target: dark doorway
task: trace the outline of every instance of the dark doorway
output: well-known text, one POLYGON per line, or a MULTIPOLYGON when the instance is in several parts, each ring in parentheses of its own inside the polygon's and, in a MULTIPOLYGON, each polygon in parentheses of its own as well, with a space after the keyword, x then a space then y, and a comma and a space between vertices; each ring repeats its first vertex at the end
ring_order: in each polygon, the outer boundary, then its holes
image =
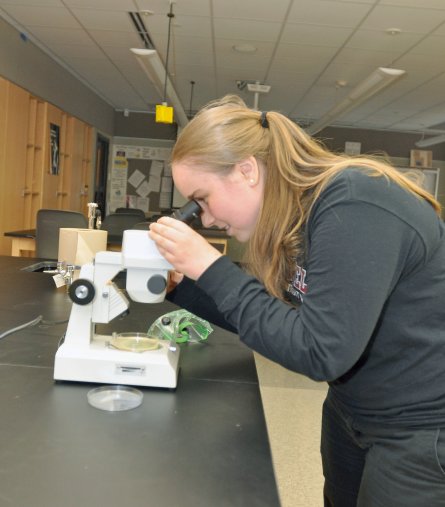
POLYGON ((109 148, 109 140, 98 133, 96 144, 96 158, 95 175, 94 198, 94 202, 97 203, 101 213, 102 219, 105 215, 106 207, 106 190, 108 170, 109 148))

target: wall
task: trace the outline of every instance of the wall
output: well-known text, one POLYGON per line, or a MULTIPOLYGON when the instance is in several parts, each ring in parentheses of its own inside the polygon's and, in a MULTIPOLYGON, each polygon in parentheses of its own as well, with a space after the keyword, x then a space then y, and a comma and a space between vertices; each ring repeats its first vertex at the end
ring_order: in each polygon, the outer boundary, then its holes
MULTIPOLYGON (((315 136, 321 140, 329 149, 339 152, 344 150, 346 141, 361 142, 361 154, 387 155, 393 164, 400 167, 410 167, 410 150, 416 149, 415 142, 419 140, 420 136, 416 134, 371 130, 344 128, 327 127, 315 136)), ((444 209, 441 216, 445 217, 445 143, 441 143, 424 149, 433 151, 433 160, 432 167, 441 169, 441 173, 439 178, 438 199, 441 203, 444 209)))
POLYGON ((42 51, 30 41, 24 41, 17 30, 0 18, 0 75, 27 90, 36 96, 58 107, 68 113, 95 127, 106 135, 112 135, 114 130, 114 109, 85 85, 76 79, 66 70, 42 51))
POLYGON ((114 117, 114 136, 130 138, 155 139, 175 140, 177 135, 177 124, 171 124, 155 123, 155 113, 138 113, 130 112, 127 117, 120 111, 116 111, 114 117))
MULTIPOLYGON (((344 150, 346 141, 361 142, 362 153, 386 152, 390 157, 410 158, 410 150, 416 149, 415 142, 420 140, 421 136, 417 134, 373 130, 327 127, 315 136, 322 140, 331 149, 335 151, 340 151, 344 150)), ((433 151, 433 159, 445 161, 445 142, 425 149, 433 151)))

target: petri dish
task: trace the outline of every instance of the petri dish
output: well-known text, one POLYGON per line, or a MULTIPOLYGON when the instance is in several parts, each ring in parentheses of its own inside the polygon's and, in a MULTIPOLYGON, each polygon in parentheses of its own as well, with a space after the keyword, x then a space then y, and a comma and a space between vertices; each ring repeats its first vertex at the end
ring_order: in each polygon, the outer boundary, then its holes
POLYGON ((130 332, 126 333, 114 333, 110 341, 110 345, 114 348, 125 351, 134 352, 143 352, 155 350, 160 347, 159 340, 145 333, 130 332))
POLYGON ((139 390, 131 387, 119 385, 107 385, 92 389, 87 393, 88 403, 92 406, 98 409, 111 412, 120 411, 124 411, 136 408, 142 403, 143 397, 143 393, 139 390))

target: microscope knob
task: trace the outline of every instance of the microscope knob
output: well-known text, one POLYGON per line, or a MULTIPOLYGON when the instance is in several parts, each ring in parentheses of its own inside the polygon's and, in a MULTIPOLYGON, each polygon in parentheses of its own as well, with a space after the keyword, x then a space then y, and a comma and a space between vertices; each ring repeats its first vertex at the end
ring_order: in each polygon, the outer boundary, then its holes
POLYGON ((75 303, 79 305, 86 305, 90 303, 94 299, 95 293, 95 289, 93 284, 89 280, 83 279, 77 279, 70 285, 69 292, 70 299, 75 303))
POLYGON ((167 280, 161 275, 157 274, 150 277, 147 282, 147 287, 149 291, 153 294, 162 294, 166 288, 167 286, 167 280))

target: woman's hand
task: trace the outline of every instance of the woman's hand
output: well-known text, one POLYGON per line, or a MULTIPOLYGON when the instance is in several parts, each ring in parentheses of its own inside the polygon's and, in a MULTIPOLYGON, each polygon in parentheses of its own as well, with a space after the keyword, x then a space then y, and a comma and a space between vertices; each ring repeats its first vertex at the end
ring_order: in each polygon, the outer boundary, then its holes
POLYGON ((170 217, 162 217, 158 222, 150 224, 149 236, 155 241, 159 251, 167 261, 171 263, 176 270, 194 280, 198 279, 201 275, 215 260, 219 258, 222 254, 208 243, 203 237, 184 223, 170 217))

